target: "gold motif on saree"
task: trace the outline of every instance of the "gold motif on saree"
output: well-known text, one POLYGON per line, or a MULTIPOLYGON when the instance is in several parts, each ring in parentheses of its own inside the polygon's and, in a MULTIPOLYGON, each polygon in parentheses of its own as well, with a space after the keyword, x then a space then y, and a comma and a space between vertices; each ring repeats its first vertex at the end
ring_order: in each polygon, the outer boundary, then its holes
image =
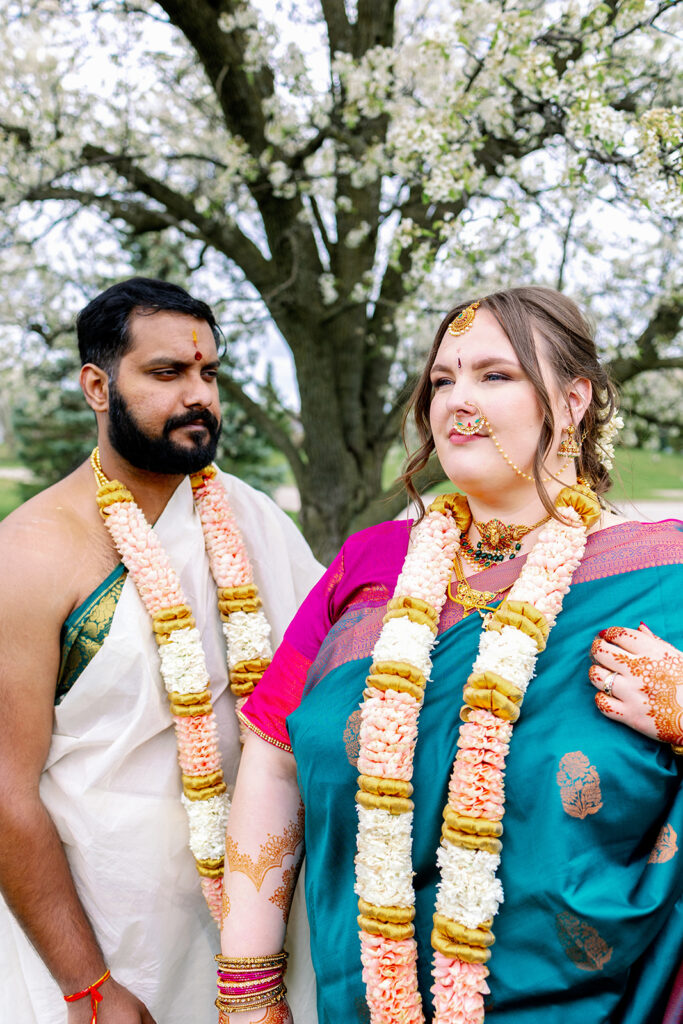
POLYGON ((578 969, 592 972, 602 970, 611 958, 614 949, 609 946, 594 927, 569 912, 563 912, 556 916, 556 928, 558 936, 566 955, 578 969))
POLYGON ((677 841, 677 834, 672 825, 667 823, 661 829, 651 853, 648 859, 648 863, 653 864, 659 864, 664 863, 672 859, 678 850, 677 841))
POLYGON ((603 807, 599 775, 595 767, 591 765, 589 759, 580 751, 566 753, 560 761, 556 778, 560 791, 563 809, 569 816, 581 819, 598 812, 603 807))
POLYGON ((357 768, 357 763, 360 750, 360 741, 359 737, 361 721, 361 708, 358 708, 350 714, 347 720, 343 735, 343 741, 345 746, 347 758, 352 767, 357 768))

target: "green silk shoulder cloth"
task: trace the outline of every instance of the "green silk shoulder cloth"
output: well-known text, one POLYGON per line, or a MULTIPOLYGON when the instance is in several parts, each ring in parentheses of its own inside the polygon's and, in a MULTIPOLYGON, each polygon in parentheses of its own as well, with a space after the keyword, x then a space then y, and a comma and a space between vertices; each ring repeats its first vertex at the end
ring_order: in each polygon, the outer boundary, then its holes
POLYGON ((120 563, 107 577, 67 618, 62 628, 60 640, 61 650, 61 658, 55 697, 55 704, 60 703, 92 659, 102 646, 109 632, 118 601, 125 581, 126 573, 124 566, 120 563))

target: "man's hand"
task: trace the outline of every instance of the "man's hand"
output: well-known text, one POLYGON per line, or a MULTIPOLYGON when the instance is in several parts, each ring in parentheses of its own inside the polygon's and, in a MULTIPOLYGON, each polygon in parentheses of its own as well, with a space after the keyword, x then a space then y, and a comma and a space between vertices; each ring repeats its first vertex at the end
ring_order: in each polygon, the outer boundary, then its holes
MULTIPOLYGON (((101 985, 102 998, 97 1007, 97 1024, 157 1024, 143 1003, 125 988, 116 982, 112 977, 101 985)), ((86 996, 76 1002, 68 1004, 67 1024, 91 1024, 92 1017, 91 996, 86 996)))

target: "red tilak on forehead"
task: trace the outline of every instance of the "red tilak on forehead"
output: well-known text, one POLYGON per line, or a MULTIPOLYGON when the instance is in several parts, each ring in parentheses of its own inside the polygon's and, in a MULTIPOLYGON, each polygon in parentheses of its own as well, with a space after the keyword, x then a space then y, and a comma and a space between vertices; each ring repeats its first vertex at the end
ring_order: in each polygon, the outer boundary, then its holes
POLYGON ((192 330, 192 338, 194 346, 197 350, 194 357, 196 361, 200 361, 202 359, 202 355, 198 348, 198 342, 197 337, 196 330, 192 330))

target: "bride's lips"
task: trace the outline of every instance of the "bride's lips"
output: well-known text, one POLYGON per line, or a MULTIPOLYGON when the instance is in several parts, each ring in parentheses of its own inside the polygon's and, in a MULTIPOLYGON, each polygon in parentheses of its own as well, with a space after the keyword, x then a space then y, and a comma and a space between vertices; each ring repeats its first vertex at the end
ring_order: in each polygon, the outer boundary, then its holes
POLYGON ((485 435, 478 434, 466 435, 461 434, 454 429, 451 429, 448 436, 450 443, 456 445, 460 445, 475 441, 484 437, 485 435))

